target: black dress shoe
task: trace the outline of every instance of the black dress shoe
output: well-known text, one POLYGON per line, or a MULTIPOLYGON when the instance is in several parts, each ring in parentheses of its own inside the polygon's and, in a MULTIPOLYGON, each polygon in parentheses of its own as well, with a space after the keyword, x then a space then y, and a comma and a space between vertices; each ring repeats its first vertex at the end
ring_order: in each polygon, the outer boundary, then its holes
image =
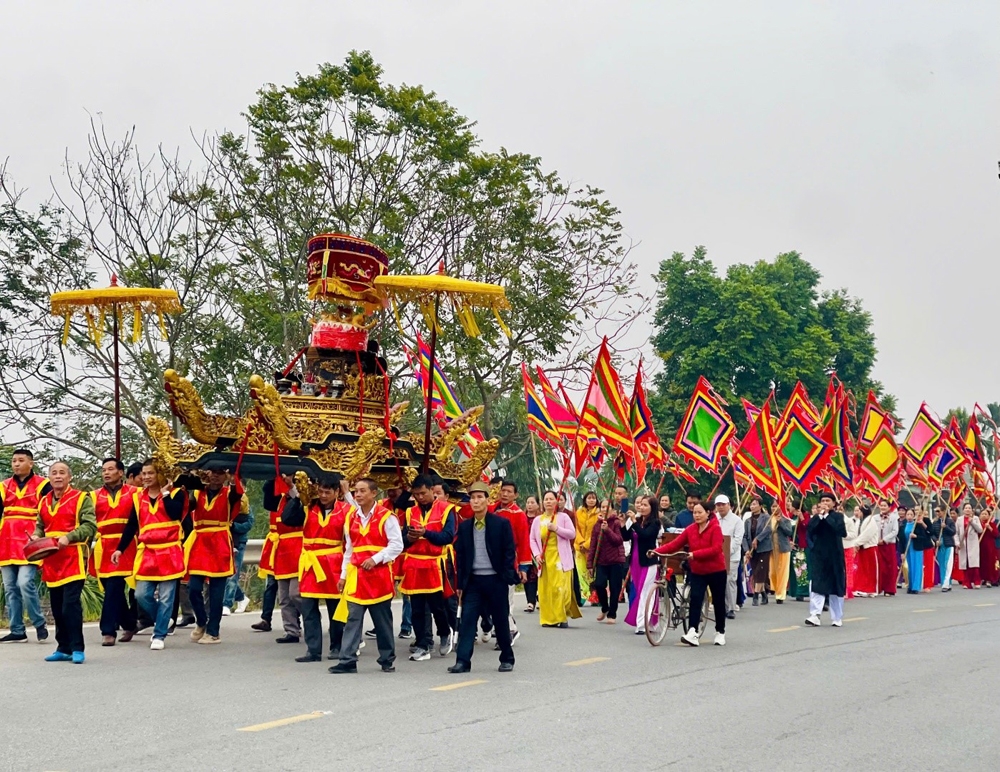
POLYGON ((389 664, 387 665, 382 665, 381 671, 385 673, 392 673, 396 671, 394 665, 389 664))
POLYGON ((512 671, 514 667, 512 663, 506 663, 506 662, 499 665, 498 671, 503 673, 512 671))
POLYGON ((317 662, 322 661, 322 655, 307 655, 302 656, 294 658, 296 662, 300 663, 317 662))
POLYGON ((261 620, 261 621, 251 625, 251 629, 258 632, 270 632, 272 628, 270 621, 261 620))
POLYGON ((343 664, 341 663, 329 668, 328 672, 332 674, 357 674, 357 667, 356 663, 348 664, 343 664))
POLYGON ((334 661, 339 661, 340 657, 340 653, 338 649, 337 651, 332 651, 327 655, 327 659, 334 661))
POLYGON ((465 673, 471 672, 471 665, 464 663, 456 663, 456 664, 448 668, 448 672, 456 674, 465 673))
POLYGON ((194 616, 189 617, 185 616, 177 621, 175 627, 178 628, 185 628, 193 624, 197 621, 194 616))
POLYGON ((276 639, 276 643, 281 644, 295 644, 299 643, 299 637, 286 634, 286 635, 276 639))
POLYGON ((731 620, 736 618, 735 617, 735 612, 731 611, 730 611, 726 613, 726 618, 731 620))

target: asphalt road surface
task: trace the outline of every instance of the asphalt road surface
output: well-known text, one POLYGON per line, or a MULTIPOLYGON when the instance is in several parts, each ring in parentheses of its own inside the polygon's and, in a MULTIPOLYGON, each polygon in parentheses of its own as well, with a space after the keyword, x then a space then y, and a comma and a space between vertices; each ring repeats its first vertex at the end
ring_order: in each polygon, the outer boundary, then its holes
POLYGON ((275 635, 250 632, 254 613, 224 618, 221 646, 192 645, 183 630, 168 639, 164 652, 150 652, 146 636, 112 648, 100 648, 97 627, 87 627, 88 659, 84 666, 41 661, 54 646, 32 643, 0 646, 0 769, 23 771, 143 770, 395 770, 841 770, 956 769, 965 772, 1000 769, 998 646, 1000 639, 1000 589, 849 600, 843 628, 805 628, 806 603, 748 607, 729 623, 727 647, 683 648, 674 633, 657 649, 622 623, 614 627, 598 624, 590 607, 570 630, 540 629, 537 615, 522 614, 523 596, 517 598, 521 636, 514 673, 500 674, 492 645, 477 645, 471 675, 449 675, 453 656, 415 664, 406 660, 407 641, 398 641, 397 673, 380 673, 370 641, 355 676, 330 676, 327 662, 301 665, 292 661, 305 647, 274 644, 275 635))

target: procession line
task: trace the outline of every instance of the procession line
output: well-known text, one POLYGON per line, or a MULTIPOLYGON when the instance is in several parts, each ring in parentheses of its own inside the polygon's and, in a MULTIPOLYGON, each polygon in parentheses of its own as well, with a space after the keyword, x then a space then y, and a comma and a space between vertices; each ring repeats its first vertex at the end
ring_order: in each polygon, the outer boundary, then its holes
POLYGON ((246 732, 257 732, 289 725, 305 721, 316 719, 330 714, 330 711, 315 711, 310 713, 304 714, 239 728, 237 731, 246 732))
POLYGON ((611 660, 609 657, 593 657, 564 663, 564 666, 574 667, 598 663, 611 660))
POLYGON ((476 679, 478 680, 473 680, 455 683, 431 688, 430 691, 449 691, 466 687, 487 683, 487 681, 483 679, 476 679))

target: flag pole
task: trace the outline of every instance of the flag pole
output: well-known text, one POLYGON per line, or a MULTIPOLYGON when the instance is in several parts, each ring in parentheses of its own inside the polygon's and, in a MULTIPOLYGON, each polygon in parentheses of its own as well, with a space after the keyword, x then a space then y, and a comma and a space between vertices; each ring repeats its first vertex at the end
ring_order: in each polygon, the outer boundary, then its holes
POLYGON ((541 506, 542 496, 541 489, 540 476, 538 464, 536 445, 536 441, 534 432, 529 431, 534 469, 534 473, 536 485, 536 493, 539 506, 541 506))

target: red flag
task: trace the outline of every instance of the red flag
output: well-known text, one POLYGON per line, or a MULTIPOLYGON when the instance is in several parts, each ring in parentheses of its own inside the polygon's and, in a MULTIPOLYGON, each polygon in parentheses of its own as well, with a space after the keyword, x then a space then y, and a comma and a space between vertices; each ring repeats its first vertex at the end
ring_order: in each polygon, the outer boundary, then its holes
POLYGON ((620 378, 612 364, 606 338, 603 338, 581 414, 581 425, 589 428, 610 445, 618 448, 628 456, 633 453, 633 440, 627 405, 623 396, 620 378))

